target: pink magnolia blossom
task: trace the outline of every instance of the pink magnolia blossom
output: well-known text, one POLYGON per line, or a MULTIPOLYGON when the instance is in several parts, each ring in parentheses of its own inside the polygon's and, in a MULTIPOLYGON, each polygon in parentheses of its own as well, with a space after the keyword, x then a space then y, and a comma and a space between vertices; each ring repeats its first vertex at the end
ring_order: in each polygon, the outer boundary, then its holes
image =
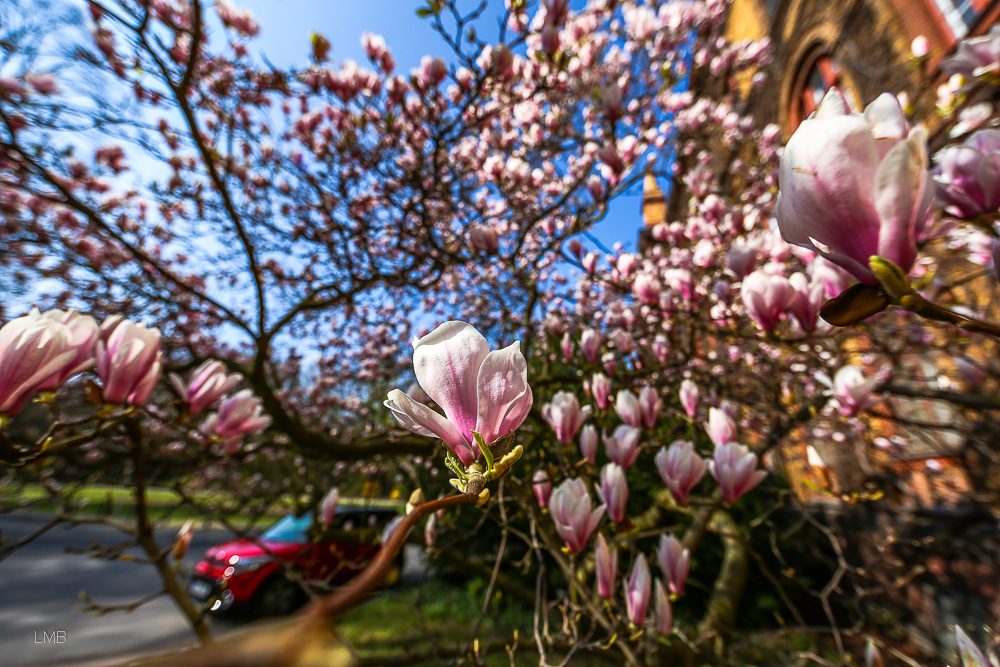
POLYGON ((225 365, 221 362, 216 360, 207 360, 197 367, 191 377, 190 382, 186 385, 181 377, 173 373, 169 374, 169 379, 183 402, 187 404, 189 415, 196 415, 231 391, 243 377, 237 373, 227 374, 225 365))
POLYGON ((233 4, 227 0, 217 0, 216 5, 216 9, 220 19, 225 26, 233 29, 244 36, 253 37, 259 32, 259 26, 254 19, 251 11, 247 9, 236 9, 233 4))
POLYGON ((697 413, 697 407, 699 399, 699 390, 696 384, 691 379, 686 379, 680 384, 679 395, 680 403, 686 414, 689 418, 694 418, 697 413))
POLYGON ((589 363, 596 363, 600 349, 603 342, 603 337, 601 333, 595 329, 587 328, 582 332, 580 340, 580 348, 586 359, 589 363))
POLYGON ((743 280, 754 268, 756 264, 758 251, 757 248, 751 245, 734 245, 726 255, 726 266, 730 270, 737 280, 743 280))
POLYGON ((537 469, 534 473, 532 479, 532 489, 540 508, 544 509, 548 507, 549 500, 553 486, 548 474, 544 469, 537 469))
POLYGON ((634 393, 624 388, 617 393, 615 403, 615 411, 619 417, 626 425, 637 428, 642 425, 642 416, 639 402, 634 393))
POLYGON ((792 314, 804 332, 809 333, 814 331, 818 321, 819 311, 826 301, 824 287, 821 281, 815 279, 811 281, 802 273, 796 272, 789 279, 789 283, 795 291, 788 308, 788 312, 792 314))
POLYGON ((849 275, 839 267, 821 257, 817 256, 809 265, 812 280, 821 282, 824 287, 825 293, 828 298, 834 298, 844 291, 848 285, 849 279, 849 275))
POLYGON ((956 643, 959 655, 962 662, 962 667, 987 667, 991 664, 996 664, 987 661, 987 659, 975 644, 957 623, 955 627, 956 643))
POLYGON ((983 214, 993 212, 1000 208, 1000 130, 986 129, 973 133, 964 143, 947 147, 938 154, 933 176, 937 203, 945 208, 950 214, 965 218, 973 218, 983 214))
POLYGON ((845 417, 855 416, 869 407, 874 401, 872 395, 879 378, 875 376, 866 379, 861 366, 849 365, 839 369, 831 382, 824 376, 818 376, 818 380, 830 387, 830 394, 837 404, 839 413, 845 417))
POLYGON ((41 317, 36 308, 28 314, 10 321, 0 329, 0 415, 10 416, 17 413, 47 380, 72 364, 75 358, 74 352, 66 348, 67 328, 55 321, 41 317))
POLYGON ((610 460, 626 470, 636 461, 639 453, 638 441, 640 434, 640 429, 626 425, 619 425, 609 437, 605 432, 604 437, 605 449, 610 460))
POLYGON ((565 332, 561 341, 561 350, 564 361, 569 361, 572 359, 573 347, 573 342, 569 332, 565 332))
POLYGON ((741 298, 748 315, 763 331, 772 331, 778 326, 781 316, 797 296, 795 289, 785 277, 778 275, 771 275, 759 270, 752 273, 743 280, 741 290, 741 298))
POLYGON ((160 331, 127 320, 111 318, 100 327, 102 340, 97 343, 96 354, 96 371, 103 384, 103 399, 109 403, 127 403, 134 406, 144 405, 148 400, 159 378, 161 369, 160 331))
POLYGON ((609 547, 603 535, 599 534, 595 542, 595 571, 598 594, 605 599, 613 598, 618 566, 618 550, 613 547, 609 547))
POLYGON ((605 465, 602 469, 600 475, 600 483, 597 490, 599 497, 606 507, 609 518, 616 524, 624 521, 625 517, 628 498, 628 485, 623 468, 617 464, 612 462, 605 465))
POLYGON ((726 411, 718 408, 710 408, 709 413, 709 420, 706 426, 706 432, 714 445, 718 446, 735 440, 738 436, 737 427, 733 417, 729 415, 726 411))
POLYGON ((450 320, 413 343, 413 363, 417 381, 430 398, 445 411, 445 416, 414 400, 398 388, 390 391, 384 404, 403 427, 421 435, 440 438, 465 466, 471 465, 481 454, 471 432, 477 431, 488 444, 517 429, 527 416, 533 401, 532 391, 527 382, 527 364, 517 341, 504 349, 491 351, 485 338, 470 324, 450 320))
POLYGON ((555 394, 551 402, 542 406, 542 415, 545 420, 554 430, 558 441, 563 445, 572 444, 574 438, 583 424, 590 416, 592 412, 592 406, 580 407, 578 399, 573 393, 566 391, 560 391, 555 394))
POLYGON ((713 459, 708 462, 709 470, 718 483, 725 501, 731 503, 736 502, 741 496, 755 487, 767 476, 767 472, 763 470, 757 470, 757 456, 749 451, 747 447, 734 442, 715 446, 713 459))
POLYGON ((675 501, 681 504, 685 503, 690 492, 699 482, 703 477, 706 471, 706 461, 695 451, 693 442, 682 440, 676 440, 668 448, 662 447, 655 456, 655 464, 662 479, 675 501))
POLYGON ((591 381, 591 393, 595 402, 600 409, 607 409, 610 404, 611 383, 609 378, 602 373, 595 373, 591 381))
POLYGON ((497 231, 493 228, 480 225, 474 225, 469 232, 469 243, 475 252, 488 255, 496 254, 499 248, 499 236, 497 231))
POLYGON ((642 302, 650 304, 658 304, 662 289, 661 283, 656 277, 644 272, 637 275, 632 287, 633 292, 642 302))
POLYGON ((596 427, 590 424, 583 426, 580 436, 580 449, 582 458, 592 465, 596 464, 596 459, 598 444, 598 435, 596 427))
POLYGON ((986 36, 967 39, 960 42, 954 55, 943 62, 940 67, 944 73, 960 74, 966 77, 972 78, 991 73, 995 75, 1000 71, 1000 26, 994 25, 986 36))
POLYGON ((320 525, 327 527, 331 525, 335 516, 339 503, 339 490, 335 487, 326 494, 319 505, 319 512, 318 517, 320 525))
POLYGON ((248 389, 244 389, 222 401, 217 412, 210 413, 202 425, 202 433, 227 441, 231 445, 238 443, 239 439, 246 435, 255 435, 260 433, 272 423, 270 416, 262 414, 263 407, 261 399, 257 397, 248 389))
POLYGON ((641 389, 638 400, 642 424, 645 428, 650 429, 654 428, 663 406, 663 402, 654 388, 646 386, 641 389))
POLYGON ((604 504, 592 510, 592 501, 585 482, 579 478, 568 478, 553 491, 549 507, 557 534, 563 539, 570 553, 581 553, 585 548, 590 536, 596 528, 604 514, 606 509, 604 504))
POLYGON ((651 594, 651 578, 649 568, 645 556, 640 553, 636 558, 627 580, 624 585, 624 592, 626 603, 627 616, 631 624, 641 627, 644 623, 647 615, 651 594))
POLYGON ((65 328, 64 351, 69 351, 73 353, 72 361, 66 365, 39 386, 40 391, 51 391, 61 386, 71 377, 94 365, 95 344, 99 335, 99 330, 96 321, 91 317, 80 314, 74 310, 65 311, 57 310, 49 310, 42 314, 41 318, 62 324, 65 328))
POLYGON ((818 252, 868 285, 879 284, 867 265, 871 256, 880 256, 891 261, 908 273, 916 258, 916 237, 927 216, 930 204, 927 170, 926 131, 919 126, 911 130, 896 97, 886 92, 868 106, 863 114, 852 113, 840 90, 834 88, 828 91, 815 114, 800 125, 787 144, 780 163, 780 190, 776 213, 781 236, 788 242, 818 252))
POLYGON ((679 595, 683 594, 684 586, 689 573, 690 561, 690 551, 671 533, 670 535, 661 535, 657 551, 657 557, 660 568, 669 586, 669 590, 674 594, 679 595))
POLYGON ((672 606, 669 596, 659 578, 655 583, 655 597, 656 631, 661 636, 666 637, 672 634, 673 628, 672 623, 673 619, 672 612, 672 606))
POLYGON ((424 529, 425 545, 427 549, 432 549, 436 542, 438 534, 437 524, 438 518, 438 513, 434 513, 429 516, 424 529))

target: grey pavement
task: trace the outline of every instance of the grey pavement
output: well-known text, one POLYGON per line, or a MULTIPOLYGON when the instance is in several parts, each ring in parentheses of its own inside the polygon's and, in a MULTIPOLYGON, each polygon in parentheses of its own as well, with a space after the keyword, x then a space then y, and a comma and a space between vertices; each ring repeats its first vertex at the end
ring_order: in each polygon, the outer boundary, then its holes
MULTIPOLYGON (((128 605, 161 589, 156 571, 150 564, 92 558, 86 554, 70 553, 66 549, 86 549, 92 542, 108 546, 122 542, 123 534, 111 527, 97 524, 58 526, 0 562, 0 667, 95 667, 118 664, 131 657, 152 654, 196 644, 196 638, 187 622, 168 596, 160 597, 130 613, 116 612, 101 616, 78 610, 82 590, 98 605, 128 605)), ((37 515, 0 515, 0 533, 5 538, 17 539, 44 525, 45 519, 37 515)), ((229 538, 229 532, 217 529, 196 530, 184 565, 193 566, 209 547, 229 538)), ((252 621, 243 617, 209 618, 213 634, 218 638, 246 628, 252 621)), ((420 578, 423 570, 421 549, 408 547, 405 579, 412 581, 420 578)), ((177 532, 175 527, 157 533, 160 544, 167 544, 177 532)), ((137 549, 127 552, 139 556, 137 549)))

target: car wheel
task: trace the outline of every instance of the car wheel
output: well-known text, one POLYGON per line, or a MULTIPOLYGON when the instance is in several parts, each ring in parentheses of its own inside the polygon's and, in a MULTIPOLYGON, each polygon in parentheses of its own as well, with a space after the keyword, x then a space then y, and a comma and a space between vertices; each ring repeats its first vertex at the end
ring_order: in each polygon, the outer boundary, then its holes
POLYGON ((277 573, 262 584, 254 600, 254 609, 257 615, 263 617, 288 615, 300 607, 304 602, 306 597, 300 586, 287 578, 281 573, 277 573))

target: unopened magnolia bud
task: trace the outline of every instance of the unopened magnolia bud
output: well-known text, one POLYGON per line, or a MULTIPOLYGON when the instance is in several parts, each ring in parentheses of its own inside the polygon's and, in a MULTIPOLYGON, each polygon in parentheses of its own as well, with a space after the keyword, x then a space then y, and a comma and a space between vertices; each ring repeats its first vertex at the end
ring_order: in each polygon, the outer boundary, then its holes
POLYGON ((418 488, 412 492, 406 505, 406 515, 412 512, 414 508, 425 503, 425 498, 421 488, 418 488))
POLYGON ((193 520, 187 520, 180 529, 172 547, 171 552, 174 559, 178 561, 182 559, 186 554, 189 548, 192 537, 193 520))

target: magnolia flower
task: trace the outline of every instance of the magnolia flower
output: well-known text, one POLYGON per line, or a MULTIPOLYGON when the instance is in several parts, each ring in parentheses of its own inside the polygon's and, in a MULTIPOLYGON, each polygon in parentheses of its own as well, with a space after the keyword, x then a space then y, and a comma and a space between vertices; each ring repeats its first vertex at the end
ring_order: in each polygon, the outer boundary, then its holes
POLYGON ((827 93, 815 114, 800 125, 787 144, 780 163, 780 190, 776 212, 779 229, 786 242, 813 250, 850 272, 862 282, 871 285, 879 284, 868 265, 870 256, 880 256, 893 262, 908 273, 916 258, 916 238, 927 217, 931 194, 927 185, 926 131, 919 126, 911 130, 896 97, 886 92, 868 106, 863 114, 852 113, 840 90, 832 88, 827 93))
POLYGON ((1000 209, 1000 130, 985 129, 973 133, 964 143, 947 147, 939 153, 933 174, 937 204, 945 208, 950 214, 965 218, 971 218, 1000 209))
POLYGON ((963 667, 988 667, 989 663, 983 654, 960 626, 956 624, 955 629, 957 648, 963 667))
POLYGON ((579 345, 586 359, 590 363, 595 363, 597 359, 600 348, 603 342, 603 336, 599 331, 589 328, 582 332, 579 345))
POLYGON ((214 360, 208 360, 199 365, 192 374, 190 382, 186 386, 180 375, 169 373, 169 379, 183 402, 187 403, 189 415, 194 415, 199 413, 217 400, 227 394, 238 384, 242 377, 239 373, 227 374, 225 366, 222 362, 214 360))
POLYGON ((0 328, 0 415, 8 416, 17 413, 45 381, 74 362, 74 353, 65 347, 67 334, 64 326, 41 318, 36 309, 29 314, 15 319, 0 328))
POLYGON ((706 461, 695 451, 693 442, 682 440, 676 440, 668 448, 662 447, 655 456, 655 464, 662 480, 677 503, 685 503, 690 492, 704 476, 706 469, 706 461))
POLYGON ((638 401, 642 424, 645 428, 650 429, 654 428, 663 405, 662 399, 661 399, 654 388, 646 386, 640 392, 638 401))
POLYGON ((610 404, 611 383, 609 378, 602 373, 595 373, 591 381, 591 394, 595 402, 600 409, 607 409, 610 404))
POLYGON ((681 382, 679 392, 679 397, 681 405, 684 410, 686 415, 690 418, 695 418, 697 411, 697 407, 699 399, 699 390, 696 384, 691 379, 686 379, 681 382))
POLYGON ((657 552, 658 563, 671 592, 677 595, 683 594, 684 586, 690 569, 690 551, 671 533, 670 535, 661 535, 657 552))
POLYGON ((737 280, 743 280, 754 268, 756 264, 758 251, 757 248, 751 245, 733 245, 726 255, 726 263, 727 267, 733 274, 737 280))
POLYGON ((537 469, 534 473, 532 479, 532 488, 537 501, 540 508, 545 509, 548 505, 553 486, 548 474, 544 469, 537 469))
POLYGON ((656 622, 656 630, 658 634, 665 637, 672 634, 672 607, 669 596, 666 592, 661 581, 657 580, 655 584, 655 600, 656 622))
POLYGON ((753 272, 743 280, 741 288, 741 298, 748 315, 763 331, 773 331, 779 324, 781 315, 792 303, 796 296, 795 289, 785 277, 778 275, 772 275, 759 270, 753 272))
POLYGON ((635 395, 627 389, 623 389, 617 393, 615 403, 615 411, 619 417, 626 425, 637 428, 642 425, 642 417, 639 402, 635 395))
POLYGON ((724 500, 730 503, 736 502, 741 496, 755 487, 768 475, 766 471, 756 469, 757 461, 757 456, 749 451, 747 447, 734 442, 721 445, 717 445, 714 450, 713 459, 708 462, 709 471, 719 484, 724 500))
POLYGON ((499 235, 495 228, 479 225, 471 226, 469 233, 469 243, 475 252, 490 255, 497 253, 499 246, 499 235))
POLYGON ((604 504, 592 510, 592 501, 585 482, 578 478, 568 478, 555 489, 550 498, 549 509, 557 533, 565 542, 568 550, 572 553, 580 553, 585 549, 588 539, 596 528, 604 514, 606 509, 604 504))
POLYGON ((597 491, 600 498, 606 507, 609 518, 616 524, 624 522, 628 495, 628 485, 623 468, 617 464, 612 462, 605 465, 602 469, 600 475, 600 484, 597 491))
POLYGON ((718 446, 735 440, 738 435, 736 423, 732 417, 724 410, 717 408, 710 408, 709 413, 709 421, 706 427, 706 432, 714 445, 718 446))
POLYGON ((438 535, 437 524, 438 518, 436 513, 432 513, 425 524, 424 534, 425 540, 425 545, 427 549, 432 549, 436 541, 438 535))
POLYGON ((612 462, 616 463, 626 470, 634 463, 639 454, 638 441, 641 431, 637 428, 625 425, 621 425, 616 428, 611 436, 604 434, 604 442, 607 455, 612 462))
POLYGON ((527 382, 527 364, 517 342, 503 349, 491 351, 485 338, 472 326, 464 322, 448 321, 413 343, 413 363, 417 381, 430 398, 445 411, 445 416, 414 400, 397 388, 390 391, 384 404, 403 427, 421 435, 440 438, 466 467, 471 465, 480 454, 472 431, 479 433, 488 444, 512 432, 521 425, 531 408, 533 397, 527 382))
POLYGON ((566 391, 560 391, 555 394, 551 402, 542 406, 542 417, 552 427, 560 444, 567 445, 572 444, 574 438, 583 424, 590 416, 592 412, 592 406, 586 406, 581 409, 577 398, 573 393, 566 391))
POLYGON ((788 280, 794 291, 793 295, 787 310, 793 315, 804 332, 809 333, 813 332, 816 327, 820 310, 825 302, 825 291, 823 283, 815 278, 811 281, 802 272, 796 272, 788 280))
POLYGON ((598 593, 604 600, 613 597, 618 564, 618 552, 616 548, 610 548, 603 536, 599 534, 595 543, 595 571, 598 593))
POLYGON ((100 327, 102 340, 97 343, 96 354, 96 371, 103 383, 103 399, 109 403, 127 403, 134 406, 144 405, 148 400, 159 378, 161 368, 160 333, 158 329, 150 329, 141 324, 122 319, 111 318, 100 327))
POLYGON ((651 579, 648 565, 644 556, 640 552, 634 563, 624 587, 627 616, 629 620, 633 625, 642 627, 646 619, 651 592, 651 579))
POLYGON ((821 257, 817 256, 809 265, 810 274, 813 281, 817 281, 822 283, 824 287, 825 293, 828 298, 834 298, 843 292, 846 288, 850 279, 848 274, 838 266, 828 261, 821 257))
POLYGON ((96 321, 91 317, 80 314, 74 310, 65 311, 54 309, 41 314, 41 319, 57 322, 65 327, 65 334, 63 351, 73 352, 73 359, 38 387, 40 391, 51 391, 61 386, 71 377, 85 370, 94 364, 94 356, 95 344, 99 335, 99 330, 96 321))
POLYGON ((862 367, 852 365, 839 368, 831 383, 828 377, 822 374, 817 374, 816 379, 830 388, 829 394, 836 401, 840 414, 845 417, 852 417, 863 411, 873 403, 872 393, 878 381, 877 377, 865 378, 862 367))
POLYGON ((232 444, 238 441, 243 435, 255 435, 261 433, 271 422, 271 417, 262 414, 263 405, 260 398, 254 396, 249 389, 244 389, 222 401, 217 412, 210 413, 203 424, 201 429, 203 433, 228 441, 232 444))
POLYGON ((885 667, 885 664, 880 652, 873 640, 869 638, 866 645, 865 654, 865 667, 885 667))
POLYGON ((963 40, 952 57, 941 63, 941 72, 963 75, 967 77, 975 77, 989 73, 997 74, 1000 69, 1000 26, 994 25, 986 36, 963 40))
POLYGON ((662 288, 660 281, 653 275, 644 272, 638 274, 635 279, 632 286, 633 293, 643 302, 649 304, 658 304, 660 299, 662 288))
POLYGON ((318 516, 320 525, 327 527, 331 525, 335 516, 339 502, 339 490, 335 487, 326 494, 320 503, 318 516))
POLYGON ((598 436, 596 427, 589 424, 583 427, 580 437, 580 449, 582 458, 592 465, 596 464, 596 458, 598 443, 598 436))

